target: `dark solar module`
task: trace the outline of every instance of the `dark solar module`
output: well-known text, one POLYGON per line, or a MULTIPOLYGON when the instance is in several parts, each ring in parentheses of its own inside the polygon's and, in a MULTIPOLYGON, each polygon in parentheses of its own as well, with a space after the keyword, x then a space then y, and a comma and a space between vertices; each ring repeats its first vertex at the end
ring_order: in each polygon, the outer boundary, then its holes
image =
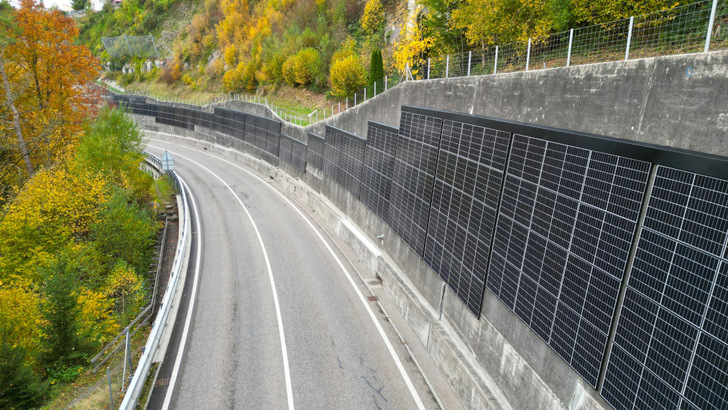
POLYGON ((521 135, 514 135, 510 154, 492 255, 499 263, 490 265, 487 286, 590 384, 596 386, 624 271, 626 267, 649 174, 649 163, 521 135))
POLYGON ((316 135, 312 133, 308 133, 308 138, 307 161, 311 166, 321 170, 323 170, 324 162, 325 142, 324 138, 316 135))
POLYGON ((366 140, 342 130, 327 125, 326 130, 324 165, 323 172, 340 185, 346 189, 353 195, 358 198, 361 182, 362 165, 364 158, 364 149, 366 144, 366 140))
POLYGON ((398 129, 370 121, 368 125, 367 141, 362 169, 360 199, 372 211, 383 220, 389 222, 388 217, 395 155, 396 151, 396 141, 398 129))
POLYGON ((725 258, 728 227, 728 181, 661 166, 657 170, 633 264, 601 395, 614 407, 650 407, 719 409, 728 406, 728 362, 725 358, 728 351, 728 323, 726 319, 728 262, 725 258), (625 389, 623 384, 630 384, 631 388, 625 389))

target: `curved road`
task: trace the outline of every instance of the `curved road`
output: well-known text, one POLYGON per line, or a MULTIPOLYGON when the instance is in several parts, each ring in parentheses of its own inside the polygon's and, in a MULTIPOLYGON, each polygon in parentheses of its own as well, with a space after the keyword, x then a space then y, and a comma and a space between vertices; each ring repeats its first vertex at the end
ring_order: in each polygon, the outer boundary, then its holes
POLYGON ((366 288, 341 252, 310 218, 269 183, 226 160, 203 151, 152 140, 147 149, 159 156, 167 149, 175 160, 175 168, 189 186, 199 217, 196 226, 201 254, 198 277, 193 270, 188 271, 185 294, 193 297, 190 306, 179 310, 174 337, 182 339, 172 343, 160 371, 159 381, 150 402, 150 408, 218 409, 222 408, 383 409, 438 408, 431 392, 381 311, 365 298, 366 288), (185 319, 192 308, 189 324, 185 319))

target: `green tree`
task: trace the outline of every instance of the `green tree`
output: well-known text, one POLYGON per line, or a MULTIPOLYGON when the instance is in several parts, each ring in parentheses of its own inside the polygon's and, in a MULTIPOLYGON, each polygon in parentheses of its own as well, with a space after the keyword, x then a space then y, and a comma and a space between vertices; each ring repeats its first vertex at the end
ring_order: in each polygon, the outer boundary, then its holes
POLYGON ((633 16, 667 10, 688 3, 688 1, 670 0, 646 0, 642 1, 628 0, 572 0, 573 4, 573 12, 576 18, 581 22, 591 24, 598 24, 620 19, 624 19, 633 16))
POLYGON ((33 408, 39 406, 43 400, 43 396, 47 390, 47 385, 43 383, 35 372, 29 368, 26 359, 27 354, 25 349, 20 346, 13 346, 10 342, 5 331, 0 328, 0 408, 4 409, 19 408, 33 408))
POLYGON ((420 22, 424 36, 432 39, 432 48, 442 55, 447 54, 462 52, 464 51, 466 42, 463 29, 454 25, 452 20, 452 16, 454 12, 467 2, 465 0, 421 0, 418 2, 424 6, 423 12, 420 18, 420 22))
POLYGON ((44 288, 45 299, 41 306, 41 311, 46 323, 43 327, 43 342, 45 349, 41 357, 42 362, 51 373, 56 375, 61 374, 70 366, 81 364, 84 360, 84 347, 77 334, 77 323, 79 311, 77 302, 78 280, 76 272, 66 259, 62 257, 45 272, 46 281, 44 288))
POLYGON ((86 9, 88 6, 88 0, 72 0, 72 8, 77 11, 86 9))
MULTIPOLYGON (((378 82, 384 78, 384 70, 382 53, 380 49, 374 49, 371 56, 368 83, 368 89, 373 95, 374 89, 374 83, 378 82)), ((380 87, 380 91, 384 91, 380 87)))

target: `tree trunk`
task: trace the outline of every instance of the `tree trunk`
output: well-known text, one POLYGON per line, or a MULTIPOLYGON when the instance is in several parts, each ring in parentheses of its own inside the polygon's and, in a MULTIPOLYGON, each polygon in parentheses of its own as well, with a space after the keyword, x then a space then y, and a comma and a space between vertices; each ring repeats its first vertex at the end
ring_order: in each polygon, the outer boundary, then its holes
POLYGON ((24 140, 20 123, 20 116, 18 111, 14 104, 14 100, 10 86, 4 66, 4 60, 0 56, 0 75, 2 75, 3 84, 6 92, 6 106, 13 112, 13 122, 17 137, 19 147, 25 163, 28 174, 32 176, 34 172, 32 163, 24 140))

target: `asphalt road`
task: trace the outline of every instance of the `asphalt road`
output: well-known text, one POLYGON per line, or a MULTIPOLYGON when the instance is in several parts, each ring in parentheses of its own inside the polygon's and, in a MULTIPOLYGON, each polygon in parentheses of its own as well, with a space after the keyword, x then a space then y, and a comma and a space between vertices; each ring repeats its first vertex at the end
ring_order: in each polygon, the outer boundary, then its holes
POLYGON ((199 234, 193 252, 199 247, 202 253, 195 299, 190 301, 195 271, 189 270, 184 293, 190 304, 179 310, 172 342, 159 372, 158 381, 149 408, 222 409, 224 408, 383 409, 438 408, 433 395, 382 312, 366 299, 366 286, 358 277, 342 253, 307 215, 287 200, 267 182, 222 159, 208 153, 152 140, 147 149, 160 156, 166 148, 175 160, 175 169, 188 184, 196 203, 199 217, 194 230, 199 234), (188 309, 193 309, 186 340, 182 340, 188 309), (175 371, 175 359, 183 344, 180 367, 175 371))

